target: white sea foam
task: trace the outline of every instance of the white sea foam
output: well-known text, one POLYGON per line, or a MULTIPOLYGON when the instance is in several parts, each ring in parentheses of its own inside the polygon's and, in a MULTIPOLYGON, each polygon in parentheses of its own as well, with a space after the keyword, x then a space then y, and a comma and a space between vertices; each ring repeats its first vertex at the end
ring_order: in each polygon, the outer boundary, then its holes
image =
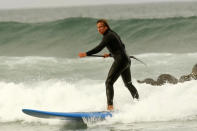
MULTIPOLYGON (((1 86, 0 95, 1 96, 0 103, 0 122, 6 122, 19 120, 23 120, 29 122, 33 121, 36 122, 46 122, 46 121, 29 116, 26 115, 21 112, 21 108, 27 108, 44 110, 51 111, 67 112, 78 111, 99 111, 106 110, 106 103, 105 88, 104 81, 95 81, 85 79, 76 83, 72 83, 65 81, 51 80, 28 84, 20 83, 19 84, 13 83, 0 82, 0 88, 1 86)), ((131 96, 128 91, 124 86, 120 78, 114 86, 115 92, 114 105, 116 110, 118 110, 118 113, 115 113, 113 118, 109 118, 107 122, 120 122, 127 123, 131 122, 154 121, 167 121, 179 119, 191 119, 197 115, 197 95, 196 97, 197 92, 196 88, 197 82, 193 81, 175 85, 167 84, 160 87, 154 87, 149 85, 143 84, 137 84, 134 80, 134 83, 139 91, 140 97, 140 101, 137 103, 133 103, 131 96)))

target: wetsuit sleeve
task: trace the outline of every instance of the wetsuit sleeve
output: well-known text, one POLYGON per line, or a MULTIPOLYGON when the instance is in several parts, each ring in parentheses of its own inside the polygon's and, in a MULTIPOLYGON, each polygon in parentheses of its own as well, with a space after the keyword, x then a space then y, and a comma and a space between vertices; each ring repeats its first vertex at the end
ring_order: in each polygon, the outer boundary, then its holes
POLYGON ((106 38, 105 40, 104 38, 101 43, 97 46, 91 50, 87 52, 86 51, 87 56, 89 56, 93 54, 95 54, 99 52, 106 46, 107 42, 106 38))

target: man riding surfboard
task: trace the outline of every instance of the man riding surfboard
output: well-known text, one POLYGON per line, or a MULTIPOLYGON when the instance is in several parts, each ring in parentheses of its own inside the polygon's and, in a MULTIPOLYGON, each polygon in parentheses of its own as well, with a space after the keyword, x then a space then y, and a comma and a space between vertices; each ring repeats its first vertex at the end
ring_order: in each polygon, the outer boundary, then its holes
POLYGON ((110 28, 106 20, 102 19, 101 19, 97 21, 97 29, 100 34, 103 35, 103 38, 100 44, 91 50, 87 52, 83 52, 79 53, 79 57, 83 57, 90 56, 99 52, 105 47, 109 50, 110 54, 104 54, 104 57, 107 57, 112 56, 114 59, 114 61, 109 71, 106 82, 105 81, 106 86, 107 104, 108 105, 107 108, 108 110, 112 110, 114 109, 113 104, 114 91, 113 86, 116 80, 121 76, 126 87, 127 87, 131 94, 133 98, 138 99, 139 99, 138 91, 137 90, 132 83, 131 78, 131 74, 130 69, 131 61, 129 57, 126 52, 125 47, 118 34, 112 30, 110 28))

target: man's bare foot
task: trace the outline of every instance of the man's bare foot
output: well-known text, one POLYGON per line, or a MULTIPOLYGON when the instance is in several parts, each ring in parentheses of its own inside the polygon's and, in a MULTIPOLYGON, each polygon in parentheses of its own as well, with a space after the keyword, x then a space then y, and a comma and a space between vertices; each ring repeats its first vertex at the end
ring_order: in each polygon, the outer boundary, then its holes
POLYGON ((107 110, 112 111, 114 110, 113 105, 108 105, 107 110))

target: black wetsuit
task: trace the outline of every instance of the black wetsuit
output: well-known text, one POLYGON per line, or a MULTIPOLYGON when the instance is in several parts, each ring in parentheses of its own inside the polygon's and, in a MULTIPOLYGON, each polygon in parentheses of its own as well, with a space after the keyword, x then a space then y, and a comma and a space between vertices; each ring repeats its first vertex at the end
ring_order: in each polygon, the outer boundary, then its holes
POLYGON ((114 61, 110 69, 106 82, 106 89, 107 101, 108 105, 113 105, 113 100, 114 92, 113 85, 120 75, 121 75, 122 78, 126 87, 128 88, 133 98, 134 98, 138 99, 139 97, 138 93, 136 89, 133 85, 131 81, 130 65, 131 63, 130 59, 126 53, 125 47, 120 38, 115 32, 110 29, 109 29, 103 34, 103 38, 101 43, 93 49, 87 52, 86 52, 88 56, 95 54, 99 52, 105 47, 110 51, 110 55, 114 58, 114 61))

